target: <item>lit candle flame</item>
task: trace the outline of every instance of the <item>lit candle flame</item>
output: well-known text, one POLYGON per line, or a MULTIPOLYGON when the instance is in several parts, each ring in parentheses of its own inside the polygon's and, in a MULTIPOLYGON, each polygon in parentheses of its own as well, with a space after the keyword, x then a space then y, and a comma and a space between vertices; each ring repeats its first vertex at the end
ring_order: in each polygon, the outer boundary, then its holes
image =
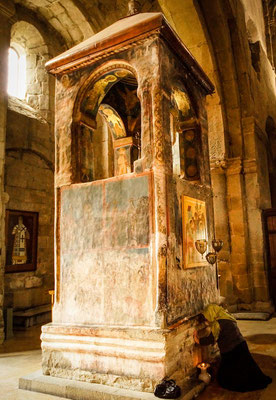
POLYGON ((202 370, 207 370, 207 369, 210 365, 208 363, 202 362, 198 364, 197 363, 197 367, 201 369, 202 370))

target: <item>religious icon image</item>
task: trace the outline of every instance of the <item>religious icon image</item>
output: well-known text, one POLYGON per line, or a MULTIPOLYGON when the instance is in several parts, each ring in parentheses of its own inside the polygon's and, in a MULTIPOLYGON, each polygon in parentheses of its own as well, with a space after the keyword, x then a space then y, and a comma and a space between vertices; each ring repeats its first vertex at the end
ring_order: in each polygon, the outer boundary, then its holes
POLYGON ((202 259, 201 255, 200 255, 195 246, 195 242, 199 240, 207 240, 206 209, 205 202, 186 196, 182 196, 182 213, 183 235, 183 253, 184 267, 187 268, 200 266, 207 265, 206 260, 202 259))
POLYGON ((127 136, 126 135, 126 133, 124 125, 122 120, 116 110, 111 107, 111 106, 104 104, 102 104, 99 109, 100 114, 104 117, 109 125, 115 139, 123 137, 127 136))
POLYGON ((12 255, 12 264, 25 264, 27 261, 27 240, 29 240, 30 239, 30 235, 27 228, 23 223, 23 217, 19 215, 18 220, 18 224, 15 225, 12 231, 12 235, 14 235, 14 239, 12 255))
POLYGON ((34 212, 7 210, 6 213, 6 272, 16 272, 34 270, 36 267, 37 235, 37 229, 38 213, 34 212))

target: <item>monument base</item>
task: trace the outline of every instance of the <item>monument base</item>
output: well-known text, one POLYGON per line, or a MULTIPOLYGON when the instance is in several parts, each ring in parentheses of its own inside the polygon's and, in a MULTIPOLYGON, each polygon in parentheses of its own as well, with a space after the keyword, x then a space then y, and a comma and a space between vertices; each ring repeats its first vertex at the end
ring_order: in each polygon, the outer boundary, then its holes
MULTIPOLYGON (((144 400, 152 400, 156 399, 153 393, 139 392, 137 391, 104 385, 70 380, 43 375, 41 370, 19 379, 19 389, 51 395, 73 400, 135 400, 139 399, 144 400)), ((196 397, 204 388, 205 384, 196 380, 191 380, 181 387, 182 391, 182 394, 179 400, 191 400, 196 397)))
POLYGON ((177 377, 177 383, 180 384, 195 373, 195 366, 201 361, 201 354, 194 344, 192 333, 194 329, 193 321, 187 321, 173 329, 162 329, 151 327, 127 327, 83 326, 51 323, 42 327, 42 374, 54 377, 105 385, 125 389, 136 390, 140 392, 146 392, 153 393, 156 384, 166 377, 171 379, 177 377))

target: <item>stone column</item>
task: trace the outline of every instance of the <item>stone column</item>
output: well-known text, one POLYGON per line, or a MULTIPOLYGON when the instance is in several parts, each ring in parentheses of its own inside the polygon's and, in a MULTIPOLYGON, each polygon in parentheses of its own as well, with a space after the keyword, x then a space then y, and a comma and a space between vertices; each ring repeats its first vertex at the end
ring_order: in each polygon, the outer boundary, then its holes
POLYGON ((264 263, 264 235, 262 227, 262 211, 259 205, 261 196, 259 188, 257 170, 257 164, 255 159, 251 160, 244 160, 244 170, 248 223, 248 229, 249 243, 248 247, 249 253, 249 259, 251 282, 253 291, 254 309, 262 311, 271 311, 271 306, 268 286, 267 275, 264 263))
POLYGON ((248 243, 247 220, 245 200, 245 194, 242 170, 242 159, 238 157, 236 158, 228 159, 226 175, 227 177, 227 200, 229 216, 230 233, 231 241, 231 257, 230 257, 232 269, 234 295, 236 298, 238 304, 250 304, 252 301, 252 291, 249 272, 248 269, 248 243))
POLYGON ((162 328, 166 327, 167 299, 167 271, 168 253, 170 250, 168 244, 168 177, 172 174, 171 151, 170 126, 169 125, 170 121, 168 96, 164 88, 163 89, 161 83, 157 78, 152 87, 153 132, 153 159, 154 189, 155 205, 154 203, 155 245, 155 254, 156 270, 158 274, 157 280, 158 282, 156 313, 157 324, 162 328))
POLYGON ((0 343, 2 343, 4 339, 3 307, 4 299, 4 283, 5 261, 5 205, 7 201, 7 196, 4 190, 4 173, 5 153, 6 131, 7 99, 8 101, 7 90, 8 58, 8 52, 10 41, 10 37, 11 19, 15 12, 15 9, 12 1, 4 0, 0 0, 0 195, 1 199, 0 206, 0 224, 1 228, 0 233, 1 251, 0 256, 1 260, 0 275, 0 343))
POLYGON ((252 308, 261 311, 273 311, 269 294, 267 272, 265 266, 265 260, 264 255, 265 251, 264 244, 264 235, 262 219, 262 210, 271 207, 270 198, 269 183, 266 148, 267 144, 267 137, 258 126, 254 117, 243 118, 243 132, 245 140, 245 157, 243 161, 243 168, 247 217, 248 231, 248 272, 250 275, 252 289, 253 301, 252 308))

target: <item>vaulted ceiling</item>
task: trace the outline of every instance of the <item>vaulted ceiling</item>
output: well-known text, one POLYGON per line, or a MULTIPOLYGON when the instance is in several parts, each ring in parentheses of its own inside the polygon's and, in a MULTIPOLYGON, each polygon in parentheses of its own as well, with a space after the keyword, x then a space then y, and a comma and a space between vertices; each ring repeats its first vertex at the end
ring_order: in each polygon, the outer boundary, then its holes
MULTIPOLYGON (((43 30, 49 33, 51 37, 56 39, 60 46, 57 52, 71 47, 103 29, 123 17, 127 15, 128 7, 128 0, 14 0, 16 7, 18 20, 24 20, 35 25, 43 34, 43 30)), ((162 11, 172 26, 203 68, 207 74, 212 75, 213 68, 209 48, 203 28, 193 0, 140 0, 142 12, 162 11)))
MULTIPOLYGON (((19 15, 28 13, 42 22, 51 26, 58 34, 62 36, 66 43, 67 48, 89 37, 127 14, 127 0, 37 0, 14 0, 19 15)), ((142 11, 155 11, 160 9, 157 0, 143 0, 142 5, 142 11)))

